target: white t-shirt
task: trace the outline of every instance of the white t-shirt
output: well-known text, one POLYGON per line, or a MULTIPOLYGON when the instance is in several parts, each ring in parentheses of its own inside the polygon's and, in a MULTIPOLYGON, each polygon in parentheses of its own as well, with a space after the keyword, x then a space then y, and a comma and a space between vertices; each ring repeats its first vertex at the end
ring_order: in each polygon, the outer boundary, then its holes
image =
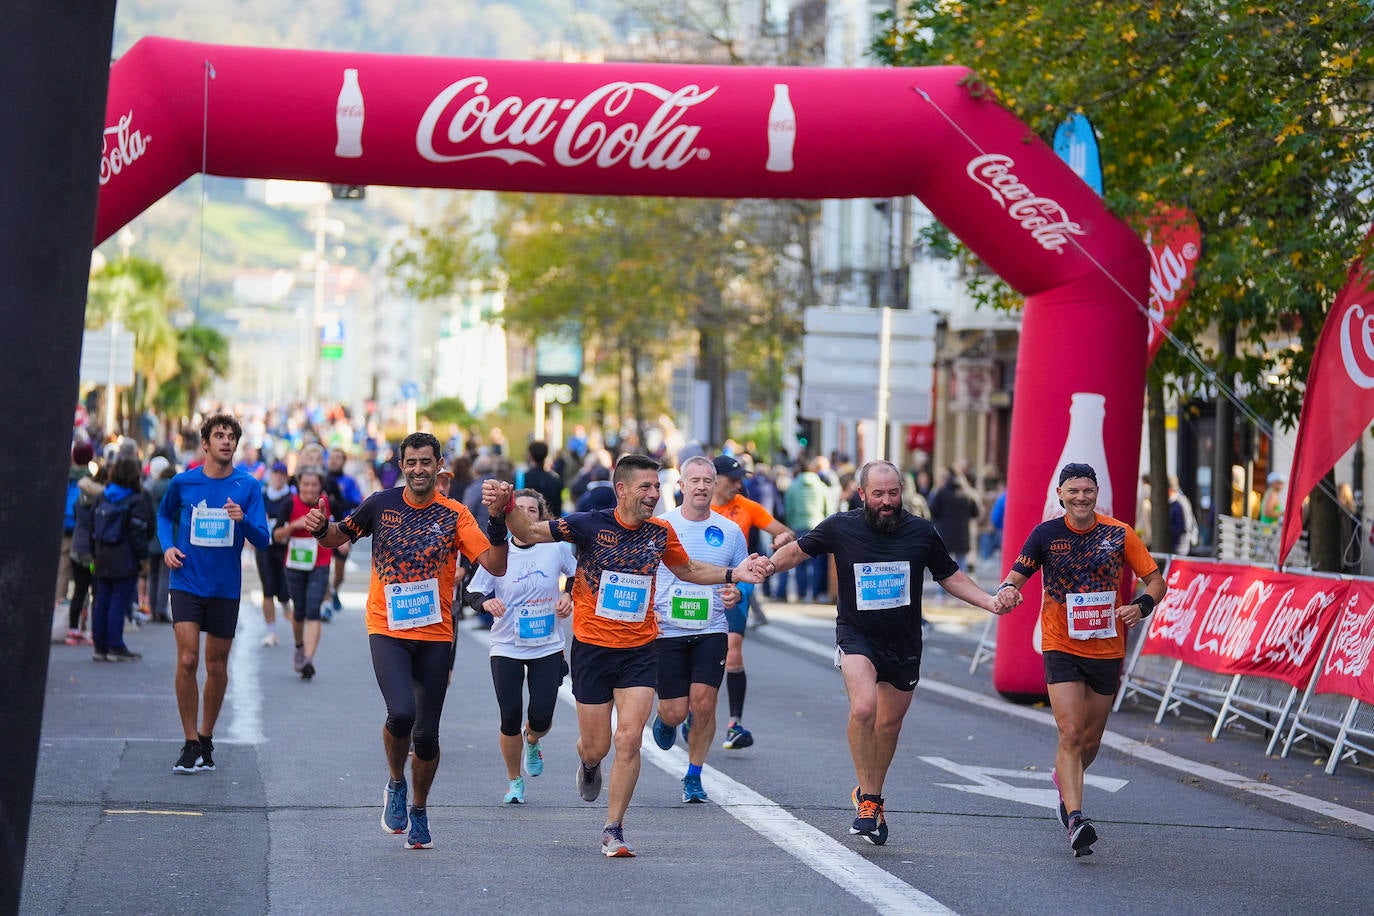
POLYGON ((565 542, 536 544, 522 547, 510 540, 506 574, 498 579, 480 566, 469 587, 471 591, 495 595, 506 607, 505 614, 495 618, 490 633, 490 655, 521 659, 540 658, 563 650, 565 643, 565 629, 553 615, 555 606, 561 592, 559 576, 571 576, 575 572, 576 562, 571 545, 565 542))
MULTIPOLYGON (((748 556, 747 544, 739 525, 712 510, 704 521, 691 521, 684 518, 680 506, 661 516, 674 530, 686 553, 692 560, 734 568, 748 556)), ((659 627, 659 639, 712 633, 725 633, 729 630, 720 593, 725 586, 709 586, 712 593, 710 616, 706 626, 699 628, 674 625, 670 614, 673 590, 676 586, 696 587, 678 578, 667 566, 660 564, 657 571, 654 608, 659 627)))

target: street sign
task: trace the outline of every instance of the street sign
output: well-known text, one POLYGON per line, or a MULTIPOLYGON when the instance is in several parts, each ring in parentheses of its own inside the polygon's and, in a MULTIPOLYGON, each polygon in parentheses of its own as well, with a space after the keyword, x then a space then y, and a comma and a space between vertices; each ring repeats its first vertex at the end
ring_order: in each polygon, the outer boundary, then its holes
POLYGON ((79 373, 80 382, 93 385, 113 385, 125 387, 132 385, 134 380, 134 365, 135 335, 120 325, 107 324, 103 329, 84 331, 79 373))
POLYGON ((320 359, 325 360, 336 361, 341 360, 343 355, 345 332, 343 322, 335 320, 324 323, 320 330, 320 359))
POLYGON ((932 422, 936 319, 931 311, 889 310, 885 376, 881 370, 884 359, 882 333, 883 309, 809 308, 804 315, 801 416, 813 419, 832 416, 860 419, 879 418, 879 384, 885 380, 887 393, 886 418, 891 422, 921 425, 932 422))

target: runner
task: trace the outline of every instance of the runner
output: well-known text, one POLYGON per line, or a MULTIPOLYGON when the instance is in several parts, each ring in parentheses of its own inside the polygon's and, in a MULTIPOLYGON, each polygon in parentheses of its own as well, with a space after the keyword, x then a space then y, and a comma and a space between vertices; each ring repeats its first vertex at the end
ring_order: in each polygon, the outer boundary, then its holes
MULTIPOLYGON (((285 543, 276 537, 275 527, 283 509, 291 505, 292 493, 285 462, 277 461, 272 466, 263 485, 264 512, 270 526, 274 527, 273 541, 267 550, 255 550, 255 563, 263 593, 262 612, 267 631, 261 641, 262 647, 276 647, 279 643, 276 627, 276 603, 281 603, 283 616, 287 616, 291 595, 285 572, 286 552, 285 543)), ((240 469, 249 470, 241 464, 240 469)))
POLYGON ((1053 778, 1060 795, 1058 815, 1076 857, 1090 854, 1098 836, 1093 823, 1082 814, 1084 772, 1097 755, 1122 670, 1127 630, 1141 622, 1163 598, 1168 588, 1146 546, 1128 525, 1095 511, 1098 489, 1095 469, 1086 463, 1068 463, 1060 472, 1057 492, 1067 515, 1042 523, 1032 530, 997 594, 1005 611, 1021 603, 1020 587, 1038 570, 1043 569, 1040 619, 1047 688, 1059 734, 1053 778), (1126 604, 1120 604, 1122 575, 1127 566, 1143 584, 1145 590, 1126 604))
MULTIPOLYGON (((738 460, 728 454, 715 457, 713 464, 716 480, 711 509, 735 523, 741 530, 747 542, 752 529, 756 527, 772 535, 774 551, 795 540, 795 534, 759 503, 742 495, 742 482, 747 472, 738 460)), ((744 749, 754 744, 752 733, 742 725, 747 679, 742 653, 742 647, 748 619, 747 600, 726 611, 729 630, 725 674, 729 711, 726 734, 722 747, 729 749, 744 749)))
MULTIPOLYGON (((503 800, 505 804, 523 804, 525 787, 522 771, 533 778, 542 774, 544 763, 540 740, 550 730, 559 687, 568 669, 564 655, 564 636, 557 622, 573 613, 572 599, 560 587, 560 577, 572 577, 577 565, 570 544, 526 544, 512 537, 505 576, 496 577, 479 568, 470 586, 470 602, 479 603, 495 620, 490 632, 490 666, 501 719, 499 745, 507 771, 508 789, 503 800), (521 707, 522 693, 527 684, 529 697, 522 738, 521 707)), ((542 494, 529 488, 515 491, 515 512, 525 514, 537 522, 552 518, 542 494)))
POLYGON ((327 498, 322 500, 325 473, 320 467, 306 466, 297 470, 297 492, 284 500, 273 520, 275 525, 273 536, 282 554, 281 576, 289 591, 293 607, 292 624, 295 648, 292 668, 304 680, 311 680, 316 672, 314 661, 322 634, 321 608, 329 586, 329 570, 333 551, 316 541, 306 521, 309 510, 324 502, 326 515, 332 515, 333 509, 327 498))
POLYGON ((857 814, 849 831, 878 846, 887 842, 889 831, 885 816, 883 787, 918 680, 922 653, 921 596, 926 570, 952 596, 995 614, 1008 609, 978 586, 953 560, 931 523, 903 509, 901 473, 888 461, 869 461, 860 470, 857 483, 865 506, 831 515, 795 542, 774 553, 770 564, 778 571, 790 569, 812 557, 830 553, 835 557, 837 587, 836 664, 842 672, 850 706, 847 733, 858 785, 850 795, 857 814))
MULTIPOLYGON (((536 522, 520 512, 508 516, 512 534, 525 544, 570 541, 580 549, 574 584, 574 636, 571 651, 572 686, 577 703, 579 727, 577 789, 587 803, 597 800, 602 784, 601 763, 610 752, 613 738, 616 753, 610 774, 607 818, 602 837, 601 853, 609 857, 629 857, 635 854, 623 838, 623 820, 639 775, 642 733, 652 708, 658 668, 653 643, 658 633, 653 609, 654 575, 661 561, 681 579, 699 585, 729 584, 735 581, 759 582, 762 558, 751 556, 732 570, 688 558, 670 525, 652 515, 659 498, 658 462, 646 456, 628 453, 617 462, 613 478, 617 507, 570 515, 552 522, 536 522), (612 736, 612 709, 618 722, 612 736)), ((510 511, 512 484, 491 478, 484 483, 484 502, 496 512, 510 511)))
MULTIPOLYGON (((715 732, 715 712, 727 656, 726 603, 732 608, 739 606, 740 591, 732 585, 710 588, 682 582, 666 565, 660 564, 656 577, 654 610, 659 623, 659 637, 655 643, 658 660, 658 712, 651 727, 654 740, 661 749, 668 750, 675 744, 678 724, 682 724, 690 764, 682 780, 683 803, 702 803, 709 799, 700 778, 715 732)), ((737 525, 711 510, 716 475, 712 461, 701 455, 686 459, 681 469, 682 505, 659 517, 672 527, 685 550, 695 560, 731 567, 739 565, 748 553, 745 538, 737 525)))
POLYGON ((374 671, 388 711, 382 737, 390 778, 384 792, 383 830, 394 835, 409 831, 404 848, 433 848, 425 804, 440 760, 439 724, 449 677, 454 633, 451 606, 455 588, 456 557, 461 553, 498 576, 506 573, 507 535, 503 518, 491 522, 483 535, 465 506, 437 494, 435 483, 441 460, 441 445, 433 434, 415 432, 404 438, 397 452, 405 486, 374 493, 343 521, 330 524, 323 498, 305 515, 306 525, 322 546, 332 548, 372 535, 372 576, 365 610, 374 671), (405 765, 413 740, 414 799, 408 813, 405 765))
POLYGON ((261 551, 270 546, 270 533, 264 514, 261 485, 251 474, 233 467, 232 460, 243 431, 237 419, 227 414, 214 414, 200 427, 200 454, 203 464, 173 477, 160 504, 157 519, 158 540, 165 546, 164 562, 171 571, 169 581, 171 610, 178 653, 175 689, 185 742, 172 771, 183 774, 216 770, 213 758, 213 733, 227 687, 229 655, 236 630, 241 596, 241 556, 245 540, 261 551), (201 654, 200 633, 204 632, 205 677, 202 701, 197 678, 201 654))

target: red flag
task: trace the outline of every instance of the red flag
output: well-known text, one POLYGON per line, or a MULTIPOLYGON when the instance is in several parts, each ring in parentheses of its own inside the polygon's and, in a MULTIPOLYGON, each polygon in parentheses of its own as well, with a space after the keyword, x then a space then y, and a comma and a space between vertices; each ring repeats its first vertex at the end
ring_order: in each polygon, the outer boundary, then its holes
POLYGON ((1157 203, 1152 213, 1143 220, 1143 239, 1150 253, 1151 262, 1148 310, 1150 317, 1147 361, 1152 361, 1164 340, 1163 330, 1170 328, 1193 287, 1193 277, 1202 248, 1202 232, 1198 220, 1189 208, 1157 203))
POLYGON ((1301 503, 1321 479, 1374 421, 1374 271, 1366 270, 1360 258, 1351 267, 1349 280, 1328 314, 1312 360, 1295 442, 1293 468, 1283 520, 1278 560, 1281 565, 1301 533, 1301 503))

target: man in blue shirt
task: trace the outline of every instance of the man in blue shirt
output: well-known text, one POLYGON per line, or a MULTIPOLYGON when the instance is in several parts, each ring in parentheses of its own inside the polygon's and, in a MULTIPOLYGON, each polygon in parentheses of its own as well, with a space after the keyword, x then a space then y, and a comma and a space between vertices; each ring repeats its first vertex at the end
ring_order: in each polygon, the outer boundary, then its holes
POLYGON ((173 477, 160 505, 157 522, 159 541, 164 547, 164 562, 170 571, 170 600, 178 657, 174 688, 186 742, 172 771, 185 774, 215 770, 212 736, 227 686, 227 664, 237 624, 241 590, 241 556, 245 539, 262 551, 271 544, 260 484, 250 473, 233 467, 233 458, 243 431, 238 421, 227 413, 209 416, 199 430, 203 464, 173 477), (202 709, 198 676, 201 647, 200 633, 204 631, 205 677, 202 709))

